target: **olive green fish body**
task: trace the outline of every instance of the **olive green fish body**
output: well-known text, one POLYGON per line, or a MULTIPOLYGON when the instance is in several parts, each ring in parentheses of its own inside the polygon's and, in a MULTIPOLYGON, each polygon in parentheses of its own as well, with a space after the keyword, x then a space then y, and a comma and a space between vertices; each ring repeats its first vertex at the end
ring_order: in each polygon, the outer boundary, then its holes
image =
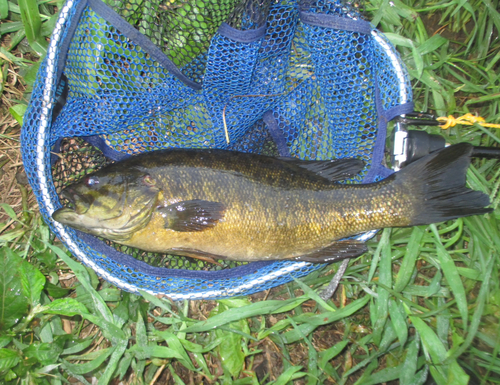
POLYGON ((420 224, 489 211, 483 207, 490 202, 485 195, 465 188, 465 171, 468 166, 470 153, 467 148, 458 148, 409 166, 407 171, 395 174, 380 182, 362 185, 342 184, 333 182, 360 170, 360 163, 308 162, 270 158, 256 155, 214 150, 170 150, 145 154, 107 167, 88 177, 96 183, 89 183, 89 178, 70 189, 78 199, 90 201, 89 195, 93 196, 93 205, 81 216, 94 216, 96 224, 91 228, 83 229, 76 218, 66 219, 70 209, 62 209, 54 214, 54 219, 95 235, 104 236, 98 228, 102 214, 99 210, 99 188, 104 196, 124 194, 138 196, 137 190, 147 191, 151 200, 151 193, 155 198, 154 208, 130 207, 140 203, 136 197, 129 206, 129 212, 141 212, 148 220, 124 231, 116 230, 120 235, 113 240, 123 244, 148 251, 196 256, 208 256, 243 261, 289 259, 322 262, 360 254, 366 247, 357 241, 338 241, 344 238, 373 229, 420 224), (127 175, 126 180, 134 180, 127 191, 118 185, 100 185, 110 175, 127 175), (462 200, 458 203, 452 200, 453 194, 458 194, 462 200))
MULTIPOLYGON (((134 234, 125 244, 149 251, 196 250, 234 260, 287 259, 307 254, 326 247, 336 240, 371 229, 390 226, 407 226, 409 222, 407 206, 402 199, 394 203, 397 206, 393 209, 377 194, 382 190, 386 190, 387 195, 391 195, 390 186, 367 188, 339 187, 327 190, 289 189, 265 185, 237 176, 220 174, 216 176, 196 178, 200 183, 190 184, 188 189, 173 183, 164 184, 175 188, 160 188, 164 191, 161 206, 168 206, 179 202, 197 199, 224 203, 225 208, 224 217, 217 225, 203 231, 193 232, 178 232, 165 227, 165 221, 160 212, 154 213, 151 221, 146 228, 134 234)), ((174 180, 186 180, 188 177, 174 174, 174 180)))

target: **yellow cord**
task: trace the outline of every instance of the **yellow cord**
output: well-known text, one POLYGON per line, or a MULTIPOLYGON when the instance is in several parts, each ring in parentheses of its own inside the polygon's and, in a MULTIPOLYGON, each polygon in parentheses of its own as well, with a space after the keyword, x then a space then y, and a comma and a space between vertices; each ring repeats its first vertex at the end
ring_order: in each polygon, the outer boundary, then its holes
POLYGON ((256 97, 277 97, 282 95, 285 93, 282 93, 278 94, 267 94, 245 95, 234 95, 229 98, 227 102, 224 106, 222 115, 223 123, 224 130, 227 144, 231 143, 230 142, 229 134, 226 119, 226 108, 229 103, 235 98, 256 97))
POLYGON ((484 118, 472 115, 470 112, 456 119, 452 116, 444 117, 438 117, 437 120, 444 123, 439 126, 443 129, 448 129, 449 127, 453 127, 457 124, 468 125, 472 125, 476 123, 482 126, 492 128, 496 128, 500 129, 500 124, 486 123, 484 118))

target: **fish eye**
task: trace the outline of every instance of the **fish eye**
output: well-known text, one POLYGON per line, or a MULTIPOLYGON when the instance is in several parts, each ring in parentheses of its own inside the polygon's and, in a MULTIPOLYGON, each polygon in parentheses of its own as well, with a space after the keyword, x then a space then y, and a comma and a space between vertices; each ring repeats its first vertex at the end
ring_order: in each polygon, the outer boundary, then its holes
POLYGON ((147 186, 151 187, 155 185, 156 183, 156 181, 148 174, 142 178, 142 182, 147 186))
POLYGON ((86 177, 84 181, 85 185, 88 187, 93 187, 98 184, 99 184, 99 179, 97 177, 93 176, 89 177, 86 177))

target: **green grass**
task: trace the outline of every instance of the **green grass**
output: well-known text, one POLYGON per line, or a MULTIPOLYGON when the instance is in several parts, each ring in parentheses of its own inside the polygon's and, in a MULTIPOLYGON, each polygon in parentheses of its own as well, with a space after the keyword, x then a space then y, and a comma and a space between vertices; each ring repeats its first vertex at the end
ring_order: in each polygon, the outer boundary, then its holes
MULTIPOLYGON (((1 204, 0 257, 0 382, 8 384, 64 384, 69 379, 85 384, 100 383, 148 384, 153 383, 192 384, 318 384, 339 383, 374 384, 395 381, 405 385, 426 383, 452 384, 500 384, 500 251, 499 208, 500 169, 496 160, 476 159, 468 172, 469 185, 490 195, 494 213, 440 224, 406 229, 386 229, 368 244, 371 251, 351 262, 333 300, 322 301, 317 293, 329 282, 337 265, 297 281, 251 297, 214 301, 173 302, 166 298, 133 295, 120 291, 71 259, 43 223, 25 186, 12 179, 2 185, 20 192, 15 200, 1 204)), ((500 123, 500 1, 384 1, 366 2, 367 15, 397 46, 412 78, 416 109, 458 116, 471 111, 490 122, 500 123)), ((39 56, 44 54, 60 1, 0 0, 2 46, 0 56, 2 103, 1 140, 13 144, 13 150, 20 131, 13 118, 22 119, 39 56)), ((441 133, 439 128, 427 128, 428 132, 443 134, 449 143, 467 141, 476 145, 499 146, 500 130, 458 126, 441 133)), ((4 180, 20 169, 11 153, 3 149, 0 164, 4 180)))

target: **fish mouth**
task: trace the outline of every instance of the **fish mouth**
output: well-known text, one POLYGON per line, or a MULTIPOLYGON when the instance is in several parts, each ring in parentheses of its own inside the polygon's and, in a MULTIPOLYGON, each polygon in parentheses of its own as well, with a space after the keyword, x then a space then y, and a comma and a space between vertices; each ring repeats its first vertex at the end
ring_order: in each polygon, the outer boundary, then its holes
POLYGON ((60 223, 74 227, 77 221, 78 217, 87 212, 90 208, 90 204, 87 199, 86 199, 77 193, 71 188, 65 188, 61 193, 61 198, 66 201, 65 206, 57 210, 52 214, 52 218, 56 221, 60 223))
POLYGON ((74 204, 75 202, 75 198, 73 197, 77 194, 71 189, 64 189, 61 193, 61 197, 64 199, 68 200, 70 203, 70 204, 74 204))
POLYGON ((68 203, 66 207, 67 209, 72 210, 78 214, 81 215, 87 212, 92 202, 84 196, 80 195, 74 190, 71 188, 65 188, 61 193, 61 197, 67 201, 68 203))
POLYGON ((85 217, 78 214, 73 208, 64 207, 55 211, 52 215, 53 220, 62 224, 68 226, 86 233, 97 235, 100 234, 94 234, 94 228, 95 224, 89 225, 89 223, 84 223, 85 217))
POLYGON ((72 225, 75 223, 75 219, 78 215, 74 209, 68 207, 64 207, 55 211, 52 215, 52 219, 60 223, 67 225, 67 224, 72 225))

